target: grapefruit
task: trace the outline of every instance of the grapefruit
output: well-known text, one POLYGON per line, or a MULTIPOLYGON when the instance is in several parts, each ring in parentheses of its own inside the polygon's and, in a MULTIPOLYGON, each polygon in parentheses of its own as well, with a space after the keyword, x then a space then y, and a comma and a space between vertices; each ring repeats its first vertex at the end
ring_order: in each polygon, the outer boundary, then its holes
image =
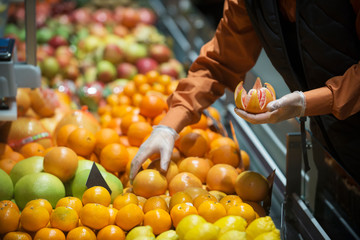
POLYGON ((252 171, 244 171, 238 175, 234 184, 235 190, 237 194, 242 200, 258 202, 264 200, 267 195, 269 191, 269 185, 267 180, 264 176, 259 173, 252 171))
POLYGON ((14 190, 12 181, 10 177, 4 170, 0 169, 0 181, 1 185, 0 192, 0 201, 5 200, 10 200, 13 196, 13 192, 14 190))
POLYGON ((55 209, 57 201, 64 197, 65 197, 65 188, 63 184, 60 179, 53 175, 48 173, 41 172, 39 173, 35 173, 26 175, 19 180, 16 184, 14 190, 14 198, 16 202, 20 209, 23 209, 27 203, 32 200, 42 198, 48 200, 55 209))
POLYGON ((17 182, 20 179, 24 176, 29 174, 36 173, 43 171, 43 159, 45 159, 41 156, 34 156, 25 159, 15 164, 15 165, 10 172, 10 176, 12 180, 14 187, 17 182))

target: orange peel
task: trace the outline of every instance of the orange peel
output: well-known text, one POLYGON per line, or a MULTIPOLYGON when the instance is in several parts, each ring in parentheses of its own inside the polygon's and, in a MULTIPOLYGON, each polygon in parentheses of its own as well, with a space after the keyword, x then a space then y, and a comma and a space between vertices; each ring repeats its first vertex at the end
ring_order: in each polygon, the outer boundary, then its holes
POLYGON ((234 93, 234 98, 236 107, 250 113, 254 113, 254 114, 266 112, 267 111, 266 107, 268 103, 276 99, 275 89, 269 83, 265 83, 263 86, 259 77, 255 81, 253 88, 249 90, 249 92, 246 91, 243 86, 243 80, 237 86, 234 93))

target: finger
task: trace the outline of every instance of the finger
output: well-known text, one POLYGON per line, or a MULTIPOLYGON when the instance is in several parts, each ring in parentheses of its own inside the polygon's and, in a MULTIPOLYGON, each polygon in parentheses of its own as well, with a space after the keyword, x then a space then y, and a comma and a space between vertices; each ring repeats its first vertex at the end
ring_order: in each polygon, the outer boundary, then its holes
POLYGON ((277 100, 275 100, 268 103, 266 107, 268 110, 269 111, 271 112, 276 110, 280 108, 281 106, 281 100, 279 99, 277 100))
POLYGON ((147 151, 143 151, 139 149, 137 153, 133 159, 132 159, 131 163, 129 179, 132 181, 138 172, 141 167, 141 166, 152 153, 147 151))
POLYGON ((168 168, 170 161, 172 153, 172 151, 167 150, 169 149, 165 149, 161 151, 160 169, 162 172, 166 172, 168 169, 168 168))

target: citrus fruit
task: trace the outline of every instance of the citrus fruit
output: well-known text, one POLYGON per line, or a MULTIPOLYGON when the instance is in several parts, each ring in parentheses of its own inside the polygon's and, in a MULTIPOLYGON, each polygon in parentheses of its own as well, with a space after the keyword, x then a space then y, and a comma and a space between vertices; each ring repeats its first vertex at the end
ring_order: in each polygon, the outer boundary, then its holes
POLYGON ((126 205, 130 203, 132 203, 138 205, 139 202, 137 196, 133 193, 122 193, 115 198, 113 202, 113 207, 119 210, 120 209, 126 205))
POLYGON ((16 165, 17 161, 13 159, 9 158, 5 158, 0 160, 0 169, 4 171, 8 174, 9 174, 15 165, 16 165))
POLYGON ((207 222, 203 223, 201 223, 195 226, 186 233, 184 237, 184 240, 193 240, 202 239, 213 240, 217 240, 218 232, 219 234, 220 229, 219 227, 207 222))
POLYGON ((208 192, 210 193, 210 194, 216 197, 217 201, 221 202, 219 201, 221 201, 223 197, 227 196, 227 194, 223 192, 215 190, 212 190, 208 192))
POLYGON ((3 240, 32 240, 32 239, 31 235, 25 232, 18 231, 14 231, 12 232, 8 232, 3 238, 3 240))
POLYGON ((113 172, 121 172, 125 171, 127 163, 128 163, 129 159, 129 155, 127 149, 123 144, 117 143, 112 143, 107 145, 101 150, 100 157, 100 162, 103 167, 108 171, 113 172))
POLYGON ((267 217, 261 217, 256 219, 250 223, 246 229, 246 233, 250 239, 254 239, 261 234, 266 232, 270 232, 276 229, 275 225, 270 216, 265 216, 267 217))
POLYGON ((198 214, 198 212, 196 208, 190 203, 181 203, 177 204, 171 209, 170 214, 174 227, 178 227, 177 226, 182 219, 186 216, 194 214, 198 214))
POLYGON ((193 174, 188 172, 181 172, 174 176, 170 182, 168 188, 171 196, 175 194, 176 192, 183 191, 188 188, 193 187, 202 187, 202 183, 200 179, 193 174))
MULTIPOLYGON (((161 173, 166 177, 168 184, 172 179, 173 177, 179 173, 179 170, 177 165, 174 161, 170 161, 168 168, 166 172, 167 173, 161 173)), ((151 161, 147 169, 155 169, 161 172, 160 161, 160 159, 155 160, 151 161)))
POLYGON ((71 133, 73 131, 79 127, 73 124, 66 124, 59 128, 59 129, 56 134, 55 138, 57 146, 66 146, 68 137, 71 133))
POLYGON ((147 240, 148 238, 153 239, 155 239, 155 236, 153 232, 151 227, 149 226, 138 226, 136 227, 135 227, 128 232, 126 236, 126 240, 134 240, 138 238, 144 237, 144 240, 147 240))
POLYGON ((12 199, 13 195, 14 189, 13 183, 10 177, 4 170, 0 169, 0 180, 1 184, 0 193, 0 201, 4 200, 8 200, 12 199))
POLYGON ((60 179, 53 175, 46 173, 41 172, 39 173, 35 173, 27 175, 21 178, 16 184, 14 190, 14 198, 16 202, 20 209, 24 208, 27 202, 34 199, 43 198, 48 200, 51 204, 54 209, 58 200, 65 196, 65 188, 63 184, 60 179))
POLYGON ((280 231, 277 229, 275 229, 269 232, 263 233, 257 236, 254 240, 278 240, 282 239, 280 237, 280 231))
POLYGON ((179 237, 179 239, 183 239, 186 233, 191 229, 197 225, 201 223, 205 223, 206 221, 204 218, 199 215, 195 214, 190 214, 192 215, 188 215, 181 219, 177 226, 176 227, 176 232, 179 237))
POLYGON ((57 203, 55 208, 60 207, 68 207, 73 209, 79 214, 80 211, 83 206, 82 201, 78 198, 70 196, 66 196, 68 197, 61 198, 57 203))
POLYGON ((269 191, 269 185, 267 180, 264 176, 259 173, 252 171, 244 171, 237 176, 235 183, 235 189, 237 194, 242 200, 259 202, 263 200, 267 195, 269 191))
POLYGON ((205 183, 207 174, 210 168, 214 165, 212 161, 206 158, 192 157, 187 157, 179 162, 178 166, 179 172, 189 172, 193 174, 198 177, 201 181, 203 183, 205 183))
POLYGON ((227 195, 223 197, 219 202, 224 205, 224 206, 227 211, 230 207, 240 205, 238 204, 242 203, 242 199, 239 196, 235 195, 227 195))
POLYGON ((27 231, 34 232, 39 230, 47 226, 49 222, 50 218, 48 211, 45 207, 37 206, 30 206, 24 208, 21 213, 20 219, 20 223, 23 229, 27 231))
POLYGON ((70 179, 74 176, 78 166, 78 161, 77 154, 71 149, 67 147, 55 147, 47 153, 44 157, 43 167, 45 172, 52 174, 56 176, 63 182, 65 182, 70 179))
POLYGON ((142 99, 139 104, 140 112, 140 114, 146 117, 153 118, 161 114, 162 112, 167 110, 167 104, 165 100, 159 96, 152 94, 146 94, 142 99))
POLYGON ((16 164, 13 168, 9 174, 13 182, 14 186, 16 186, 15 185, 19 179, 28 174, 35 173, 37 173, 43 171, 43 159, 45 159, 41 156, 32 156, 34 157, 27 158, 17 163, 16 164))
POLYGON ((198 210, 198 206, 199 207, 202 202, 203 204, 203 202, 208 200, 217 201, 216 197, 215 197, 209 193, 205 194, 201 194, 197 196, 197 197, 193 199, 193 204, 198 210))
POLYGON ((85 205, 84 205, 82 209, 80 211, 79 217, 83 225, 88 227, 92 229, 98 230, 108 225, 109 225, 110 218, 110 214, 107 208, 107 207, 104 206, 100 204, 94 203, 89 203, 85 205))
POLYGON ((262 87, 261 81, 259 77, 255 81, 253 88, 247 92, 243 87, 243 81, 240 82, 236 88, 234 94, 234 98, 236 107, 245 111, 252 113, 261 113, 266 111, 266 105, 270 102, 276 99, 276 95, 273 87, 269 84, 265 82, 265 87, 262 87))
POLYGON ((246 228, 247 224, 247 223, 242 217, 238 216, 226 216, 217 220, 214 224, 215 225, 219 227, 220 227, 220 235, 230 230, 236 230, 244 232, 246 228))
POLYGON ((44 146, 39 143, 35 142, 31 142, 24 145, 20 148, 19 153, 20 153, 26 158, 34 156, 44 156, 44 152, 45 150, 44 146))
MULTIPOLYGON (((76 174, 83 170, 90 170, 92 167, 94 163, 95 162, 85 159, 80 159, 82 160, 78 160, 78 166, 75 174, 76 174)), ((100 164, 99 163, 95 163, 96 167, 100 170, 98 171, 106 171, 104 167, 100 164)))
POLYGON ((102 149, 107 145, 113 143, 118 143, 119 141, 119 136, 117 132, 113 129, 109 128, 103 128, 96 132, 95 137, 96 141, 95 145, 94 152, 99 156, 102 149))
POLYGON ((238 174, 236 170, 233 166, 226 164, 215 164, 208 172, 206 180, 207 185, 210 190, 216 190, 221 191, 227 194, 233 194, 235 191, 234 185, 238 174))
POLYGON ((178 192, 171 196, 169 203, 169 210, 171 210, 175 205, 180 203, 184 203, 188 202, 189 203, 193 203, 193 199, 192 198, 188 193, 181 191, 178 192))
POLYGON ((15 231, 18 229, 20 217, 20 212, 15 208, 8 206, 4 206, 0 207, 0 235, 13 231, 15 231))
POLYGON ((97 234, 97 240, 125 240, 125 234, 123 230, 119 227, 115 225, 108 225, 100 230, 97 234))
POLYGON ((256 213, 252 207, 249 204, 245 203, 239 203, 238 205, 234 206, 231 207, 227 209, 227 214, 230 215, 239 216, 243 218, 247 221, 248 224, 252 222, 252 221, 256 219, 256 213))
POLYGON ((47 228, 43 228, 36 232, 35 237, 34 235, 34 240, 46 240, 44 239, 49 240, 64 240, 66 239, 65 235, 60 229, 54 228, 49 228, 45 227, 47 228))
POLYGON ((156 240, 178 240, 179 238, 179 237, 176 232, 177 231, 170 229, 172 230, 168 230, 164 232, 163 232, 156 237, 156 240))
POLYGON ((116 217, 115 222, 119 227, 125 231, 129 231, 133 228, 142 224, 144 218, 144 214, 142 210, 139 206, 132 203, 130 203, 119 209, 116 217))
POLYGON ((224 206, 220 203, 216 201, 210 200, 206 200, 199 205, 198 210, 198 214, 203 217, 204 217, 204 219, 211 223, 213 223, 219 219, 225 216, 226 216, 226 210, 224 206))
POLYGON ((48 212, 50 216, 53 210, 53 208, 49 201, 45 199, 39 198, 32 200, 26 203, 25 207, 44 207, 48 212))
POLYGON ((152 127, 150 123, 146 122, 140 122, 142 121, 138 122, 133 122, 129 127, 127 133, 128 139, 131 146, 135 146, 138 147, 142 144, 145 139, 152 131, 152 127))
POLYGON ((229 145, 225 145, 212 149, 209 153, 209 159, 215 164, 228 164, 236 168, 239 166, 240 160, 240 154, 237 148, 234 147, 229 145))
POLYGON ((218 240, 234 240, 232 239, 241 240, 247 240, 246 233, 247 232, 235 230, 230 230, 224 233, 219 235, 218 240))
POLYGON ((95 233, 89 228, 85 226, 80 226, 76 228, 69 231, 66 237, 66 240, 97 240, 96 237, 95 233))
POLYGON ((87 204, 88 203, 97 203, 107 207, 108 206, 110 205, 111 201, 111 196, 108 190, 105 188, 101 186, 95 186, 90 188, 85 191, 82 197, 82 201, 83 205, 87 204))
POLYGON ((55 228, 59 229, 62 231, 67 232, 77 227, 79 221, 79 217, 76 211, 76 210, 73 209, 69 207, 65 207, 61 206, 54 209, 50 216, 50 225, 55 228))
POLYGON ((90 155, 93 151, 95 147, 96 142, 95 135, 89 130, 85 128, 77 128, 69 134, 66 146, 72 149, 77 154, 85 157, 90 155))
POLYGON ((168 185, 166 178, 162 175, 161 175, 159 171, 151 169, 145 169, 147 170, 140 171, 135 177, 133 181, 133 192, 137 195, 139 195, 146 198, 149 198, 153 196, 157 196, 165 193, 167 189, 168 185))
POLYGON ((182 152, 185 156, 190 157, 190 156, 197 157, 202 157, 207 153, 208 149, 208 142, 206 138, 201 134, 196 132, 191 131, 191 132, 186 134, 180 138, 179 146, 178 147, 181 153, 182 152))
POLYGON ((115 223, 116 216, 118 211, 117 209, 111 206, 110 207, 109 205, 108 210, 110 214, 110 218, 109 225, 114 225, 115 223))
POLYGON ((184 192, 190 195, 192 199, 195 199, 198 195, 202 194, 206 194, 209 192, 206 190, 201 186, 202 187, 189 187, 184 190, 184 192))
POLYGON ((143 206, 143 212, 146 213, 151 210, 158 209, 162 209, 168 212, 168 206, 164 198, 159 196, 154 196, 147 199, 146 200, 143 206))
POLYGON ((154 234, 157 235, 168 230, 172 227, 172 221, 169 213, 166 211, 162 209, 155 209, 149 211, 145 213, 144 218, 144 222, 142 223, 146 226, 148 225, 152 227, 153 231, 154 234))

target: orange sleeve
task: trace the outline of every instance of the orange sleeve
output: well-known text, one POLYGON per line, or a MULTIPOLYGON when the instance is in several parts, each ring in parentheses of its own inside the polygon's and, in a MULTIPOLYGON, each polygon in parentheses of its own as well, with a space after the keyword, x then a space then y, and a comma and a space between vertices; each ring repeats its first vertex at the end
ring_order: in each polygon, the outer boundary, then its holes
POLYGON ((256 35, 246 11, 244 0, 226 0, 224 6, 223 16, 216 30, 215 35, 208 43, 203 46, 198 57, 194 62, 190 68, 187 78, 181 79, 175 92, 168 98, 169 110, 160 123, 173 128, 178 132, 188 125, 197 122, 200 118, 202 111, 222 96, 226 87, 233 90, 240 81, 244 80, 245 75, 255 64, 261 50, 261 45, 256 35))
POLYGON ((359 62, 348 69, 343 76, 336 76, 330 79, 326 83, 326 87, 321 88, 312 90, 304 93, 306 100, 306 108, 305 115, 310 116, 326 114, 332 113, 336 117, 341 120, 346 118, 360 111, 360 62, 359 62))

